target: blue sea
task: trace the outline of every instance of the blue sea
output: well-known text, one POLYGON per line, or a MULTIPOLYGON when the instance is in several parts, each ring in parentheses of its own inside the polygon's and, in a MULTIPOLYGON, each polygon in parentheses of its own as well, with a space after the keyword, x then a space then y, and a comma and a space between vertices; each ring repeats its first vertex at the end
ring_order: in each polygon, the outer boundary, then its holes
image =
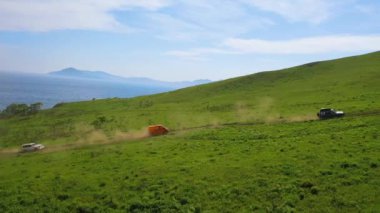
POLYGON ((27 74, 0 72, 0 110, 5 109, 9 104, 16 103, 24 103, 29 104, 37 102, 43 102, 43 108, 51 108, 56 104, 62 102, 70 102, 86 100, 117 97, 120 98, 126 98, 163 92, 170 90, 169 88, 129 85, 124 82, 116 81, 111 81, 91 80, 68 78, 58 77, 40 74, 27 74))

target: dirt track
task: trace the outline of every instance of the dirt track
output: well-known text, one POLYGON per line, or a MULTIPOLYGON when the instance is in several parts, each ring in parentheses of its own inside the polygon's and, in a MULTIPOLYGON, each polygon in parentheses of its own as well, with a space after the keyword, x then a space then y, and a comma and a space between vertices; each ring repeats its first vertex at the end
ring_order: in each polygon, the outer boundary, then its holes
MULTIPOLYGON (((78 149, 94 145, 98 145, 113 144, 129 141, 141 140, 145 138, 150 137, 143 131, 136 131, 128 133, 122 132, 116 132, 112 138, 108 138, 105 134, 99 131, 95 131, 88 134, 84 135, 84 137, 80 139, 73 143, 63 144, 54 144, 48 145, 42 150, 36 151, 36 153, 48 153, 62 151, 67 150, 78 149)), ((29 152, 21 153, 19 148, 10 147, 12 148, 8 148, 0 149, 0 157, 4 156, 19 155, 30 153, 34 152, 29 152)))
MULTIPOLYGON (((149 137, 149 136, 145 130, 138 130, 140 131, 127 132, 117 132, 111 137, 113 138, 108 138, 103 132, 99 131, 94 131, 85 135, 80 139, 73 143, 63 144, 53 144, 49 145, 44 149, 36 152, 41 153, 49 153, 83 148, 95 145, 115 144, 130 141, 142 140, 149 137)), ((170 130, 171 134, 175 134, 176 135, 193 130, 199 129, 210 128, 216 128, 226 126, 251 125, 255 125, 262 124, 268 122, 236 122, 234 123, 225 123, 216 125, 214 124, 186 128, 176 129, 170 130)), ((10 148, 0 149, 0 157, 7 156, 27 154, 28 153, 20 153, 20 148, 10 148)), ((274 121, 270 123, 279 123, 285 121, 280 121, 274 122, 274 121)), ((288 120, 287 122, 297 122, 288 120)))
MULTIPOLYGON (((142 140, 149 137, 149 136, 145 130, 138 130, 140 131, 128 132, 116 132, 112 138, 108 138, 105 134, 99 131, 95 131, 88 134, 74 143, 49 145, 43 150, 37 152, 41 153, 48 153, 62 151, 72 149, 77 149, 95 145, 114 144, 129 141, 142 140)), ((198 129, 211 128, 216 128, 226 126, 243 126, 256 125, 268 123, 288 123, 309 121, 313 121, 318 120, 315 116, 305 116, 299 117, 293 117, 282 119, 275 120, 268 122, 269 121, 246 122, 239 122, 216 124, 218 125, 213 124, 177 129, 172 129, 171 132, 173 134, 180 134, 189 131, 198 129)), ((12 147, 13 148, 8 148, 0 149, 0 157, 4 156, 19 155, 25 153, 19 153, 20 149, 12 147)), ((380 114, 380 110, 374 110, 376 111, 360 112, 354 113, 346 115, 346 117, 358 117, 376 115, 380 114)))

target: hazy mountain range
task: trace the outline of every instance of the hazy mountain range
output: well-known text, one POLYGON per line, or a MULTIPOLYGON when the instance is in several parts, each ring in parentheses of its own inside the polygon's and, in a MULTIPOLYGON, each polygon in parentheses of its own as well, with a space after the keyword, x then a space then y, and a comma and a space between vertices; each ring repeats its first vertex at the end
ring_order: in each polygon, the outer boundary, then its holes
POLYGON ((49 75, 56 76, 71 78, 89 79, 93 80, 114 81, 124 82, 127 84, 143 86, 163 87, 170 88, 181 88, 198 85, 208 83, 212 81, 203 79, 192 81, 171 82, 155 80, 153 79, 141 77, 129 77, 129 78, 113 75, 103 71, 93 71, 81 70, 74 68, 70 67, 65 69, 48 73, 49 75))

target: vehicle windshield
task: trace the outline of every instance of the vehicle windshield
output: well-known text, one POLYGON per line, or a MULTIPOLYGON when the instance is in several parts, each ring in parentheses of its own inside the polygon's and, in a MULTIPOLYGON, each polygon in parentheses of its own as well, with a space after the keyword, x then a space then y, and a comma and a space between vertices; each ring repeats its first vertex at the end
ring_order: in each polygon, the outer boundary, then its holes
POLYGON ((34 146, 37 144, 35 143, 29 143, 27 144, 23 144, 22 147, 29 147, 34 146))

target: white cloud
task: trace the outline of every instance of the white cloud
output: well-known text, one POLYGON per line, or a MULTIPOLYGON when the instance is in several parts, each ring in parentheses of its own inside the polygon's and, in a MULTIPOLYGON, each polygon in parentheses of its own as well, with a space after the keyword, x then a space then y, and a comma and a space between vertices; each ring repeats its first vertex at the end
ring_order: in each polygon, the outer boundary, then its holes
POLYGON ((288 40, 272 40, 250 39, 240 39, 234 38, 225 40, 219 47, 213 48, 196 48, 188 50, 175 50, 165 53, 168 55, 184 59, 197 60, 205 60, 209 55, 222 54, 271 54, 278 55, 311 54, 322 54, 345 53, 351 53, 367 51, 376 51, 380 50, 380 35, 366 35, 362 36, 344 35, 342 36, 336 35, 334 36, 327 36, 303 38, 288 40))
POLYGON ((368 35, 362 36, 344 35, 342 36, 330 36, 314 37, 286 40, 276 40, 278 41, 255 39, 229 39, 224 42, 224 45, 228 48, 243 53, 275 54, 316 54, 321 53, 344 52, 371 51, 380 50, 380 35, 368 35))
POLYGON ((170 51, 165 54, 168 55, 173 56, 187 60, 191 60, 202 61, 207 60, 206 55, 215 54, 234 54, 234 52, 217 48, 193 48, 195 49, 187 50, 182 50, 184 51, 178 50, 170 51))
POLYGON ((146 15, 149 20, 148 25, 148 30, 157 31, 156 36, 165 40, 191 40, 195 38, 195 37, 199 37, 202 31, 202 27, 194 23, 188 22, 174 17, 170 15, 159 13, 154 13, 146 15))
POLYGON ((142 32, 149 32, 165 39, 174 39, 189 40, 207 38, 216 38, 223 39, 227 37, 238 36, 246 33, 258 28, 269 26, 274 24, 270 19, 256 15, 247 9, 247 4, 240 0, 207 0, 209 1, 198 0, 87 0, 0 0, 0 31, 42 31, 42 32, 54 30, 85 30, 120 31, 131 30, 131 23, 142 32), (115 11, 130 14, 128 19, 118 20, 115 11), (168 10, 159 10, 167 6, 168 10))
MULTIPOLYGON (((245 1, 262 10, 271 12, 275 13, 284 17, 290 21, 304 21, 316 24, 320 23, 328 19, 331 15, 334 4, 332 0, 245 0, 245 1)), ((335 0, 336 4, 337 0, 335 0)))
POLYGON ((268 18, 259 16, 247 9, 247 5, 239 0, 226 0, 222 1, 218 0, 178 0, 170 6, 170 12, 164 14, 160 11, 155 13, 150 13, 148 16, 152 25, 159 33, 159 37, 164 39, 193 40, 206 40, 204 39, 217 40, 224 39, 227 37, 239 36, 253 31, 259 28, 263 28, 275 24, 268 18))
POLYGON ((241 34, 261 26, 267 26, 267 24, 271 24, 270 20, 256 15, 247 9, 245 4, 240 1, 234 0, 226 0, 222 1, 218 0, 210 0, 206 1, 202 0, 181 0, 181 5, 179 6, 180 12, 176 16, 188 21, 188 22, 195 23, 200 26, 210 31, 220 32, 230 34, 241 34))
POLYGON ((32 1, 28 0, 1 0, 0 7, 0 30, 13 31, 46 31, 55 30, 78 29, 105 30, 119 30, 126 27, 117 21, 111 12, 118 10, 125 10, 137 7, 149 10, 155 10, 165 6, 169 3, 165 0, 84 0, 80 1, 74 0, 36 0, 32 1))

